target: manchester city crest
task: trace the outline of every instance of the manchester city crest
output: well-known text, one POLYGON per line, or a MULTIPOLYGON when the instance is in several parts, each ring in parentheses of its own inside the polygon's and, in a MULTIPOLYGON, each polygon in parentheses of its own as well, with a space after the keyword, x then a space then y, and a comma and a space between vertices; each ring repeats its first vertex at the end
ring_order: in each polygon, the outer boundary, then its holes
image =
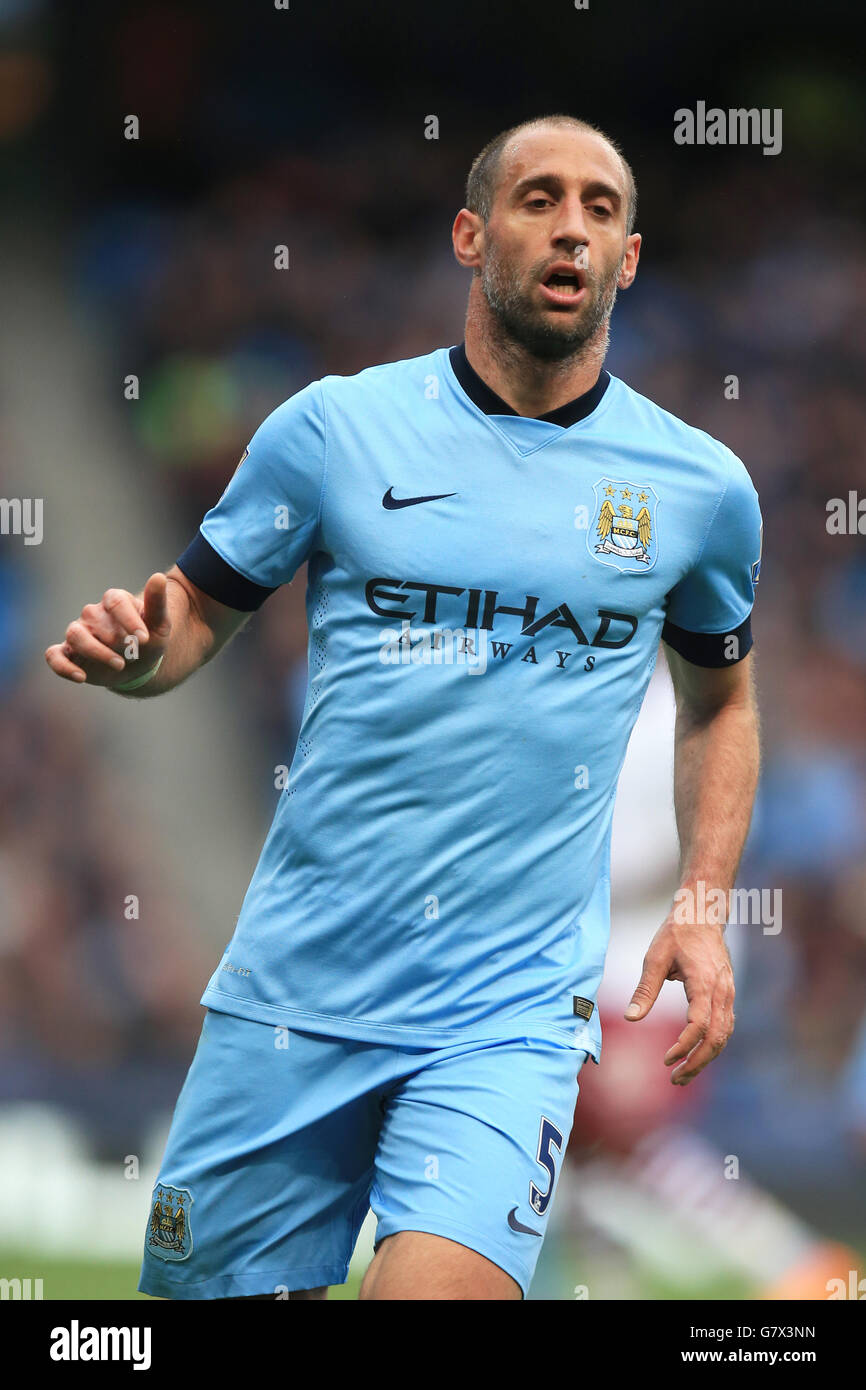
POLYGON ((587 546, 595 558, 624 572, 645 573, 655 565, 658 551, 657 524, 658 496, 652 487, 603 478, 594 485, 596 503, 592 522, 587 532, 587 546))
POLYGON ((147 1250, 167 1261, 181 1261, 188 1258, 193 1248, 190 1214, 193 1199, 188 1189, 182 1189, 166 1184, 159 1184, 154 1190, 147 1239, 147 1250))

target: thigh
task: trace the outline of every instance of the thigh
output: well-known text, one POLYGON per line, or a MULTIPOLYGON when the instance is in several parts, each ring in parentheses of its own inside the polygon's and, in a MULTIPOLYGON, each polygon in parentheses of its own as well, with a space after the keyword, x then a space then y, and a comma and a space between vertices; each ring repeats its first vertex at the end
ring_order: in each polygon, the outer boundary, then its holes
POLYGON ((360 1225, 366 1213, 382 1110, 376 1051, 363 1044, 291 1031, 208 1011, 194 1060, 177 1104, 148 1218, 140 1289, 146 1293, 174 1299, 207 1299, 262 1295, 287 1298, 290 1291, 314 1289, 344 1281, 360 1225))
POLYGON ((521 1286, 498 1265, 468 1246, 452 1239, 426 1232, 403 1230, 379 1240, 373 1261, 365 1275, 359 1296, 361 1300, 486 1301, 520 1300, 523 1296, 521 1286))
POLYGON ((505 1292, 489 1294, 464 1291, 489 1286, 489 1275, 475 1262, 477 1285, 469 1274, 469 1255, 480 1256, 506 1274, 525 1296, 537 1262, 571 1127, 578 1088, 577 1076, 587 1054, 544 1040, 522 1038, 440 1050, 389 1093, 376 1159, 371 1205, 378 1219, 377 1252, 364 1293, 378 1298, 377 1288, 413 1290, 381 1294, 388 1297, 509 1297, 510 1283, 501 1285, 505 1292), (425 1261, 418 1263, 418 1242, 388 1242, 400 1232, 427 1233, 467 1252, 428 1242, 425 1261), (449 1294, 440 1274, 444 1263, 452 1270, 455 1292, 449 1294), (388 1284, 378 1284, 387 1264, 388 1284), (397 1261, 401 1248, 403 1271, 397 1261))

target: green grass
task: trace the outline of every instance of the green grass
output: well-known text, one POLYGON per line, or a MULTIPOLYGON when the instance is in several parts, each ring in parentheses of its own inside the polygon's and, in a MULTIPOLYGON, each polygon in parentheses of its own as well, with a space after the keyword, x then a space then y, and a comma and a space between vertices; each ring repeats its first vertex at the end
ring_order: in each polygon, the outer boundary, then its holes
MULTIPOLYGON (((106 1300, 151 1301, 148 1296, 137 1291, 139 1263, 106 1263, 70 1258, 49 1258, 19 1251, 0 1249, 0 1277, 42 1278, 44 1300, 102 1301, 106 1300)), ((739 1299, 753 1296, 750 1287, 733 1279, 723 1280, 697 1290, 671 1285, 645 1275, 641 1279, 640 1297, 653 1300, 675 1300, 694 1297, 704 1298, 739 1299)), ((334 1301, 353 1301, 357 1299, 360 1282, 359 1276, 352 1276, 346 1285, 332 1287, 329 1297, 334 1301)), ((558 1288, 570 1288, 579 1273, 575 1270, 574 1275, 557 1282, 555 1293, 540 1279, 536 1297, 563 1297, 558 1288)))
MULTIPOLYGON (((149 1296, 137 1291, 140 1263, 106 1263, 55 1257, 50 1258, 35 1254, 0 1248, 0 1277, 42 1279, 44 1300, 74 1300, 93 1301, 116 1300, 130 1301, 135 1300, 152 1301, 149 1296)), ((361 1279, 354 1277, 346 1285, 332 1288, 330 1298, 336 1300, 356 1300, 361 1279)))
POLYGON ((46 1301, 69 1299, 79 1300, 146 1299, 146 1295, 136 1292, 140 1265, 122 1262, 110 1263, 95 1262, 65 1257, 47 1257, 30 1252, 24 1253, 0 1248, 0 1276, 38 1279, 43 1280, 43 1297, 46 1301))

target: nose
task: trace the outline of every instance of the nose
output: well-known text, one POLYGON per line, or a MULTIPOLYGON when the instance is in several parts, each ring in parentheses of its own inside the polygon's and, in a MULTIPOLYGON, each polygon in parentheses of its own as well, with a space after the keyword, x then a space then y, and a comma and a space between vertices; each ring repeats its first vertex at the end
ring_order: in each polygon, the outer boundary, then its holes
POLYGON ((560 202, 559 215, 552 230, 552 239, 557 246, 565 248, 572 254, 580 247, 589 245, 590 235, 581 199, 576 194, 560 202))

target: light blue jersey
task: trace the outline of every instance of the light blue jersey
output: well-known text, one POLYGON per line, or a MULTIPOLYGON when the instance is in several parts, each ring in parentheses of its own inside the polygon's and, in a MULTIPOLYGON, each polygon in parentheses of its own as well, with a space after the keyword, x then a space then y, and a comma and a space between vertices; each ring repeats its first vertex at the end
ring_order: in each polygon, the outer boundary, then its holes
POLYGON ((289 777, 229 945, 201 1001, 215 1010, 318 1034, 438 1048, 466 1039, 526 1035, 550 1038, 599 1056, 600 1032, 596 1002, 609 934, 609 839, 617 778, 662 638, 695 664, 720 667, 745 657, 751 644, 749 620, 761 557, 758 497, 742 463, 725 446, 667 413, 605 371, 588 395, 539 420, 517 416, 473 372, 461 347, 312 383, 274 411, 257 431, 237 471, 178 565, 204 591, 235 609, 252 610, 308 561, 309 681, 304 717, 289 777))

